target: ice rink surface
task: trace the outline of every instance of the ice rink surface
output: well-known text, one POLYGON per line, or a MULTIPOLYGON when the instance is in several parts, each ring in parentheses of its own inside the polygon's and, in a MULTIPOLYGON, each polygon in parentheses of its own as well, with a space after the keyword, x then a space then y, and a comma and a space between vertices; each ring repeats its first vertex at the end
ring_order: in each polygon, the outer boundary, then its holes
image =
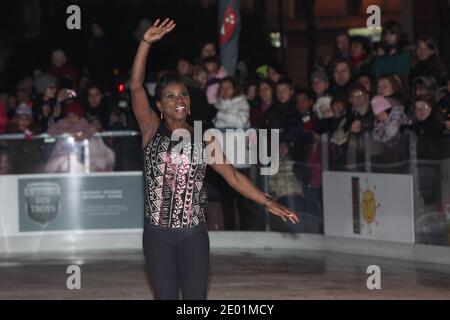
MULTIPOLYGON (((251 299, 285 299, 289 300, 320 299, 450 299, 450 266, 365 256, 312 251, 286 250, 264 250, 240 251, 220 249, 214 249, 211 253, 210 280, 208 299, 242 300, 251 299), (366 283, 369 275, 366 268, 371 265, 378 265, 381 270, 381 290, 368 290, 366 283)), ((0 299, 153 299, 147 276, 142 251, 112 251, 94 252, 68 253, 42 253, 0 256, 0 299), (81 290, 69 290, 66 286, 67 278, 71 275, 66 273, 68 265, 78 264, 81 269, 81 290)))

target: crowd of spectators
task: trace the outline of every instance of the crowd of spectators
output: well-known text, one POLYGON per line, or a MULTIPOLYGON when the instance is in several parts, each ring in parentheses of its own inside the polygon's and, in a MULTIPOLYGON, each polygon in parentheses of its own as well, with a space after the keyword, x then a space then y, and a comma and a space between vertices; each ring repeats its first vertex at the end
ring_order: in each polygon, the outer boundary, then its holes
MULTIPOLYGON (((221 65, 216 46, 211 42, 205 42, 196 58, 180 57, 171 70, 159 70, 158 77, 169 72, 175 72, 182 78, 190 93, 192 110, 189 121, 202 121, 204 128, 242 128, 281 129, 280 168, 278 175, 270 177, 270 192, 287 205, 309 214, 299 228, 320 232, 324 224, 320 217, 322 188, 323 150, 327 150, 329 168, 335 170, 364 171, 368 148, 372 163, 392 172, 402 172, 402 165, 409 156, 409 131, 417 135, 417 155, 419 159, 436 160, 449 156, 449 144, 444 135, 450 128, 450 75, 447 67, 441 62, 437 45, 432 37, 420 37, 411 45, 398 22, 390 21, 383 26, 381 41, 376 44, 364 36, 350 36, 345 31, 337 35, 334 55, 317 59, 316 69, 309 77, 309 85, 301 88, 291 81, 288 72, 276 64, 263 65, 246 76, 231 77, 221 65)), ((92 137, 95 132, 138 129, 130 107, 127 80, 117 83, 108 79, 109 68, 102 43, 103 32, 99 25, 92 24, 93 41, 89 43, 92 59, 87 62, 84 70, 78 70, 72 66, 64 50, 56 48, 49 58, 49 65, 23 77, 17 84, 15 92, 2 93, 0 101, 0 134, 19 133, 29 136, 45 132, 51 135, 70 133, 77 141, 92 137)), ((255 208, 231 190, 217 183, 222 195, 226 229, 236 229, 233 198, 238 202, 240 229, 264 229, 264 222, 256 217, 255 208)), ((97 170, 113 170, 114 156, 103 147, 106 160, 97 170)), ((241 167, 241 171, 250 176, 249 167, 241 167)), ((153 84, 148 84, 148 93, 151 99, 153 84)), ((68 170, 56 167, 54 162, 51 170, 68 170)), ((428 194, 427 201, 434 201, 433 196, 428 194)), ((434 180, 428 176, 424 181, 434 180)))

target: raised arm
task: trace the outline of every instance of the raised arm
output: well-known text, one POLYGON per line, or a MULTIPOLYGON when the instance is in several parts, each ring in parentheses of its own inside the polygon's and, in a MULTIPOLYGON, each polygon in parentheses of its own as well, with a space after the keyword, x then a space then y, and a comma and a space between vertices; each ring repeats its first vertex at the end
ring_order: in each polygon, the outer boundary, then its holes
POLYGON ((139 124, 143 139, 143 144, 146 144, 151 138, 156 131, 160 123, 160 121, 156 113, 150 107, 146 92, 143 85, 144 83, 146 64, 149 51, 153 43, 160 40, 163 36, 173 30, 175 26, 174 20, 165 19, 161 24, 159 18, 144 34, 140 43, 133 63, 130 86, 133 111, 139 124))

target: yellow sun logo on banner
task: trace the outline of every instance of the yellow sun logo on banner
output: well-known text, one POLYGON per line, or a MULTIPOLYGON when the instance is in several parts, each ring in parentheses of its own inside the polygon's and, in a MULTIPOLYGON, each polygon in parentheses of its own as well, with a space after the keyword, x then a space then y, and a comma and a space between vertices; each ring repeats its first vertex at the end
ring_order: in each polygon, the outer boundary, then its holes
MULTIPOLYGON (((374 222, 378 227, 379 223, 376 219, 377 211, 380 206, 380 205, 376 200, 375 194, 376 186, 375 187, 374 185, 372 190, 368 187, 363 191, 362 192, 361 207, 362 207, 364 222, 368 225, 370 234, 372 233, 370 227, 374 222)), ((367 179, 365 183, 368 183, 367 179)))

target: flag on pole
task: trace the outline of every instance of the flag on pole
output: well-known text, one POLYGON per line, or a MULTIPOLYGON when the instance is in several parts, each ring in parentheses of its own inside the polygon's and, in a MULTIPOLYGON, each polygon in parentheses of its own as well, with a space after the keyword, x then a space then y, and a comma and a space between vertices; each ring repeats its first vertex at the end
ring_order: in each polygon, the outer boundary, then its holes
POLYGON ((241 25, 239 6, 239 0, 219 0, 219 28, 221 60, 221 64, 227 71, 229 75, 234 75, 238 58, 239 50, 239 37, 241 25))

